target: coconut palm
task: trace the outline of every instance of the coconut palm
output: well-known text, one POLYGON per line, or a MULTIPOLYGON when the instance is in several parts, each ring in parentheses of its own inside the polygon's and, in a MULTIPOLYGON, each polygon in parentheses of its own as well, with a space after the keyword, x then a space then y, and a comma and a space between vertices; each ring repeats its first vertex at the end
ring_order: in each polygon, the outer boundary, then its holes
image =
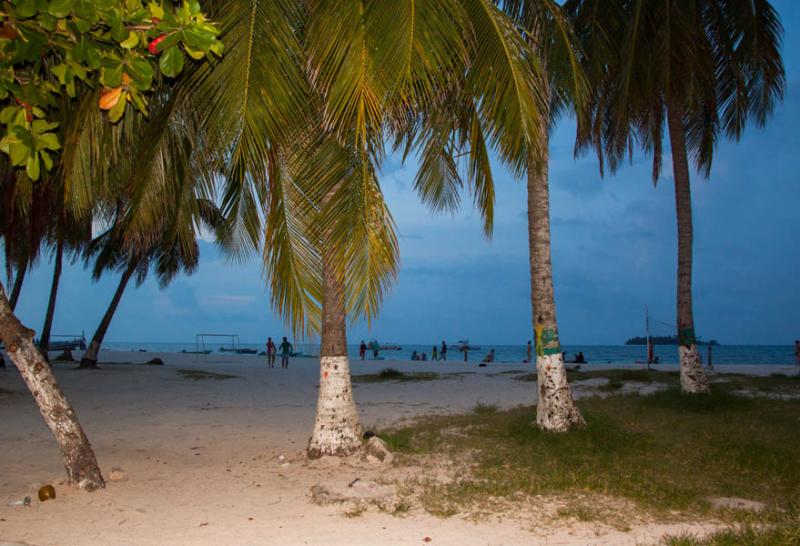
POLYGON ((322 331, 319 414, 308 452, 312 456, 350 453, 360 445, 360 431, 347 369, 345 328, 348 320, 374 316, 396 270, 397 252, 392 222, 376 176, 384 157, 384 142, 409 130, 458 86, 470 98, 487 140, 509 158, 523 156, 538 143, 536 129, 541 120, 541 98, 525 43, 507 16, 488 0, 450 0, 367 3, 358 0, 305 2, 233 0, 217 6, 227 52, 217 67, 200 69, 192 80, 189 102, 206 115, 203 128, 227 181, 222 207, 234 221, 234 247, 241 256, 255 252, 263 238, 265 266, 272 289, 273 303, 296 331, 322 331), (313 155, 325 176, 310 176, 291 167, 297 155, 313 155), (299 142, 306 149, 299 154, 293 149, 299 142), (300 217, 304 206, 314 214, 300 217))
POLYGON ((568 7, 574 15, 577 31, 587 51, 602 53, 598 59, 589 58, 589 71, 594 91, 588 105, 594 120, 591 130, 582 135, 582 144, 593 146, 614 171, 636 142, 653 157, 653 181, 657 182, 662 168, 664 127, 669 137, 675 192, 678 234, 677 301, 677 325, 682 390, 691 393, 706 393, 709 389, 696 345, 692 299, 692 250, 693 232, 690 181, 690 162, 707 178, 710 174, 714 149, 721 133, 735 140, 739 138, 750 117, 763 127, 784 92, 785 76, 781 55, 782 27, 777 14, 768 0, 696 0, 691 2, 652 0, 571 0, 568 7))
POLYGON ((549 131, 565 110, 583 102, 586 91, 586 83, 580 63, 581 56, 566 15, 556 2, 548 0, 514 1, 498 2, 514 23, 509 29, 528 41, 528 62, 519 64, 517 70, 529 72, 539 94, 541 118, 534 127, 537 146, 507 151, 486 137, 487 127, 477 110, 476 101, 468 94, 466 83, 460 80, 438 106, 439 110, 423 118, 419 124, 400 138, 406 150, 416 149, 421 157, 421 167, 415 182, 415 187, 423 201, 436 210, 451 210, 459 205, 459 190, 466 185, 483 217, 485 235, 491 235, 495 189, 487 149, 494 144, 500 156, 520 175, 526 175, 528 184, 528 206, 533 327, 537 341, 538 398, 536 424, 545 430, 562 431, 584 422, 572 399, 559 342, 553 288, 550 243, 548 156, 549 131), (466 184, 461 178, 458 159, 467 155, 466 184))

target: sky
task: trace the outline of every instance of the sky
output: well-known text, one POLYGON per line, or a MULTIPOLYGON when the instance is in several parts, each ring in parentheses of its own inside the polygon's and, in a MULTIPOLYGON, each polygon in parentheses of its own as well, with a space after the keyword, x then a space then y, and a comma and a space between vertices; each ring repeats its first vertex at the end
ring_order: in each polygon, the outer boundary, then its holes
MULTIPOLYGON (((697 335, 727 344, 789 344, 800 337, 800 55, 800 1, 775 0, 785 28, 784 57, 787 73, 787 95, 764 130, 751 124, 739 142, 720 142, 708 181, 694 172, 692 183, 694 214, 694 309, 697 335)), ((555 130, 551 143, 551 209, 554 280, 560 335, 564 345, 621 344, 630 336, 643 335, 646 304, 659 336, 674 333, 677 248, 674 197, 669 156, 660 183, 652 185, 650 159, 640 155, 614 175, 601 178, 595 156, 573 157, 574 123, 565 119, 555 130)), ((434 215, 421 204, 413 190, 416 163, 389 156, 379 178, 398 228, 402 261, 399 277, 373 324, 353 323, 348 333, 351 344, 366 339, 425 344, 463 339, 485 344, 522 344, 532 337, 525 185, 494 162, 497 197, 494 235, 487 240, 469 196, 464 196, 460 213, 434 215)), ((127 290, 105 340, 112 341, 193 343, 198 332, 237 333, 243 342, 257 342, 285 335, 283 320, 272 312, 259 260, 233 265, 209 242, 201 242, 201 265, 192 277, 179 277, 164 291, 153 280, 127 290)), ((53 329, 55 334, 93 333, 112 296, 118 279, 110 274, 95 284, 80 262, 64 267, 53 329)), ((26 279, 17 311, 24 324, 40 332, 51 282, 52 264, 45 260, 26 279)))

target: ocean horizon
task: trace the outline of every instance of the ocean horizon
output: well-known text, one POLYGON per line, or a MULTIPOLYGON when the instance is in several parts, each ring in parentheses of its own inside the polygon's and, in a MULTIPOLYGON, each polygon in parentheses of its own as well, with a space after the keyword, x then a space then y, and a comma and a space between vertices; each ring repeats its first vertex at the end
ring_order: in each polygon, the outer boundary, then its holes
MULTIPOLYGON (((795 361, 793 344, 781 345, 712 345, 712 364, 747 364, 792 365, 795 361)), ((567 360, 572 360, 577 352, 583 352, 589 364, 606 364, 611 363, 630 364, 646 361, 646 345, 599 345, 577 344, 561 346, 567 354, 567 360)), ((191 352, 198 349, 196 343, 129 341, 104 342, 103 350, 157 352, 172 353, 191 352)), ((495 362, 517 363, 526 359, 526 345, 496 345, 475 343, 481 348, 468 351, 467 358, 469 362, 480 362, 491 349, 495 349, 495 362)), ((408 361, 415 350, 419 356, 425 353, 430 360, 433 344, 400 344, 401 350, 380 350, 378 361, 408 361)), ((678 346, 655 345, 655 353, 663 364, 678 364, 678 346)), ((295 343, 294 348, 305 356, 319 356, 319 343, 295 343)), ((464 356, 455 343, 448 345, 448 361, 464 361, 464 356)), ((231 347, 230 342, 217 340, 199 348, 217 353, 221 347, 231 347)), ((259 353, 265 350, 265 343, 240 343, 237 348, 256 349, 259 353)), ((359 344, 348 344, 348 355, 353 359, 359 359, 359 344)), ((704 364, 708 357, 708 346, 699 347, 704 364)), ((372 351, 368 349, 366 360, 373 360, 372 351)), ((258 355, 238 355, 255 359, 258 355)))

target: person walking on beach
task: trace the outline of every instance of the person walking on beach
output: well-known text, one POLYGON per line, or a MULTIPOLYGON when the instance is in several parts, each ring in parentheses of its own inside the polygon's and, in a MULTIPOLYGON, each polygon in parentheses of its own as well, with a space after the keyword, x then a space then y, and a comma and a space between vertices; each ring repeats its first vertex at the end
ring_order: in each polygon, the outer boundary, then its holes
POLYGON ((363 339, 360 344, 359 351, 359 355, 361 360, 365 360, 366 353, 367 349, 367 347, 363 339))
POLYGON ((431 357, 432 361, 437 361, 438 359, 438 350, 436 346, 434 345, 432 348, 432 353, 431 357))
POLYGON ((707 369, 713 370, 712 353, 712 346, 710 343, 708 346, 707 365, 707 369))
POLYGON ((447 344, 443 341, 442 341, 440 353, 440 358, 443 362, 447 360, 447 344))
POLYGON ((276 353, 276 347, 270 336, 268 340, 266 344, 266 348, 268 364, 269 369, 274 367, 276 353))
POLYGON ((800 340, 795 340, 795 352, 796 366, 800 367, 800 340))
POLYGON ((465 363, 468 362, 468 354, 469 348, 467 344, 465 344, 462 346, 462 350, 464 354, 464 361, 465 363))
POLYGON ((526 350, 526 358, 525 362, 527 363, 531 363, 532 361, 532 344, 530 340, 528 340, 526 350))
POLYGON ((280 346, 282 360, 281 362, 282 368, 288 368, 289 361, 289 357, 293 351, 293 347, 291 343, 289 343, 286 337, 283 337, 283 340, 280 346))

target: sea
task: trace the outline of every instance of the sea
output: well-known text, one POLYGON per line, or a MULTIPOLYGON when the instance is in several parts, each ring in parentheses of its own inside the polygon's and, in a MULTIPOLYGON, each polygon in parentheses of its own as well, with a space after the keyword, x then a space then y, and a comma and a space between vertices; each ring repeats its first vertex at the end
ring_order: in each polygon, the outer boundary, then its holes
MULTIPOLYGON (((718 345, 711 347, 713 364, 750 364, 791 365, 795 363, 794 345, 718 345)), ((589 363, 604 364, 608 363, 629 364, 646 360, 646 346, 610 345, 566 345, 561 348, 567 352, 567 360, 571 360, 577 352, 582 352, 589 363)), ((472 344, 477 347, 467 352, 467 359, 471 362, 480 362, 490 350, 494 349, 496 362, 520 362, 526 358, 526 345, 515 345, 472 344)), ((154 352, 191 352, 197 350, 196 343, 130 342, 106 342, 102 348, 108 350, 154 352)), ((399 360, 409 360, 415 350, 420 357, 424 352, 430 360, 432 345, 400 344, 400 349, 379 351, 379 359, 388 361, 399 360)), ((678 364, 678 347, 669 345, 656 345, 655 352, 661 363, 678 364)), ((307 356, 319 356, 319 344, 295 343, 295 350, 307 356)), ((464 354, 457 349, 458 343, 448 344, 448 360, 464 361, 464 354)), ((217 353, 226 343, 207 343, 202 348, 217 353)), ((265 350, 264 344, 240 343, 239 348, 251 348, 261 352, 265 350)), ((359 356, 359 345, 348 345, 349 356, 356 360, 359 356)), ((699 346, 701 357, 705 363, 708 356, 708 346, 699 346)), ((372 352, 368 350, 367 359, 372 360, 372 352)), ((253 358, 258 355, 239 355, 253 358)))

